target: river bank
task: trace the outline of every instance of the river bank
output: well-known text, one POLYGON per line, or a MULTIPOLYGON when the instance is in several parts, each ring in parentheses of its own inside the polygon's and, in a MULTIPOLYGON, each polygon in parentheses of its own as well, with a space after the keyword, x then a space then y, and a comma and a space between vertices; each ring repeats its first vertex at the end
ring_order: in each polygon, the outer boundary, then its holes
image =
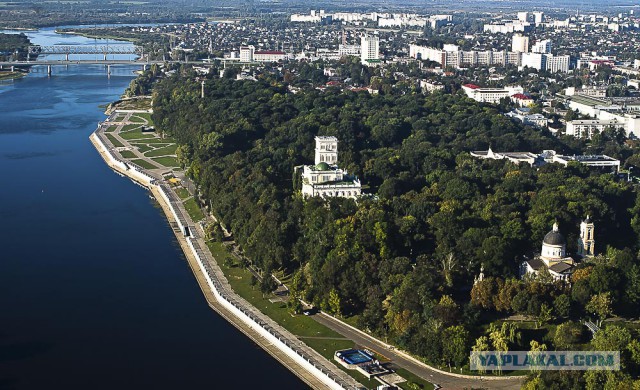
POLYGON ((193 221, 175 193, 161 174, 154 170, 148 170, 117 156, 113 150, 123 147, 113 146, 109 137, 105 136, 105 131, 109 131, 117 113, 105 123, 101 123, 96 131, 91 135, 90 140, 108 166, 121 175, 128 177, 151 191, 165 213, 184 252, 202 291, 211 307, 311 387, 323 389, 348 389, 363 388, 360 384, 327 361, 319 354, 299 341, 290 333, 239 296, 233 291, 214 258, 206 248, 206 244, 202 238, 204 233, 198 224, 193 221))
POLYGON ((141 38, 112 35, 106 34, 99 34, 91 33, 89 29, 78 29, 76 30, 56 30, 56 34, 68 35, 79 36, 91 39, 103 39, 125 41, 135 43, 139 42, 141 38))
MULTIPOLYGON (((114 174, 87 139, 104 118, 104 103, 117 100, 133 79, 139 66, 120 66, 109 78, 101 65, 58 66, 50 78, 42 66, 15 82, 5 81, 0 84, 0 164, 9 190, 0 192, 0 213, 5 223, 0 226, 4 250, 0 258, 0 280, 4 293, 0 295, 0 348, 3 352, 0 388, 38 390, 52 386, 74 389, 152 388, 158 390, 211 387, 228 388, 308 388, 304 383, 207 306, 180 247, 158 204, 149 198, 149 192, 114 174), (252 375, 245 375, 250 365, 252 375)), ((80 37, 57 34, 50 28, 27 34, 34 45, 95 46, 95 41, 80 37)))
POLYGON ((27 72, 11 71, 4 72, 6 71, 0 71, 0 81, 11 80, 19 79, 25 76, 26 76, 27 72))

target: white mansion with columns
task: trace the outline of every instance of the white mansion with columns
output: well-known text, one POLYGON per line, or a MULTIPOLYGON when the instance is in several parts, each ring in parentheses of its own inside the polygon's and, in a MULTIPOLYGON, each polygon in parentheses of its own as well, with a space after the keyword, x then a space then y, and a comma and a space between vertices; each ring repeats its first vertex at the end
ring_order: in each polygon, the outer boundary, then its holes
MULTIPOLYGON (((532 259, 524 261, 522 265, 521 272, 523 276, 529 274, 537 275, 546 269, 555 280, 562 280, 567 281, 573 272, 576 262, 573 257, 567 256, 566 249, 566 240, 559 230, 558 224, 554 223, 552 230, 546 234, 543 240, 541 253, 532 259)), ((585 220, 580 223, 580 235, 578 239, 578 256, 582 258, 594 256, 594 224, 588 215, 585 220)))
POLYGON ((330 136, 315 136, 315 165, 306 165, 302 167, 302 193, 304 197, 311 197, 315 196, 328 197, 340 197, 355 198, 361 194, 361 182, 356 178, 348 175, 347 171, 338 167, 338 141, 336 137, 330 136))

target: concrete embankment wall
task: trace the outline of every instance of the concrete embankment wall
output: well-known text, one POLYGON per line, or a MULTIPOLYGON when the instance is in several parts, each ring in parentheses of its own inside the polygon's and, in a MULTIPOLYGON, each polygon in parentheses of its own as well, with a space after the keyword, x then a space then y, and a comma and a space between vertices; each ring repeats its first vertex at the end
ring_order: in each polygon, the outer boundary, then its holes
MULTIPOLYGON (((238 301, 242 299, 229 289, 222 280, 221 270, 214 270, 205 259, 204 251, 208 248, 201 248, 195 239, 189 236, 186 240, 211 290, 219 303, 241 320, 268 340, 286 354, 332 389, 344 389, 349 387, 340 384, 332 378, 332 373, 318 365, 314 364, 310 356, 305 356, 292 342, 288 340, 275 329, 258 318, 250 311, 245 309, 249 303, 242 304, 238 301)), ((184 217, 174 204, 176 201, 175 196, 164 184, 159 186, 161 196, 166 203, 183 231, 187 223, 184 217)))
POLYGON ((291 342, 274 332, 270 327, 259 324, 253 317, 252 313, 243 309, 243 306, 237 305, 235 299, 231 296, 222 293, 216 286, 220 287, 219 283, 215 278, 214 271, 207 269, 194 246, 194 240, 188 239, 189 246, 192 250, 207 281, 214 294, 220 303, 253 329, 272 343, 319 379, 329 387, 337 390, 346 388, 330 378, 329 373, 320 367, 315 366, 310 359, 305 357, 297 352, 291 342))
POLYGON ((146 187, 149 187, 155 179, 151 176, 145 173, 143 169, 135 164, 129 163, 122 160, 113 154, 111 150, 105 146, 101 138, 94 132, 90 137, 91 141, 96 147, 107 163, 111 168, 127 176, 146 187))
MULTIPOLYGON (((219 303, 252 329, 254 330, 303 367, 331 389, 353 389, 354 387, 337 377, 328 369, 285 337, 276 329, 247 309, 250 304, 233 292, 219 269, 214 269, 206 260, 204 252, 208 248, 200 248, 198 241, 191 237, 187 237, 186 241, 211 290, 219 303)), ((166 184, 158 184, 154 178, 143 172, 142 168, 122 160, 113 154, 100 137, 95 132, 89 137, 109 166, 148 188, 155 186, 163 201, 168 207, 183 233, 190 223, 177 206, 180 201, 166 184)))

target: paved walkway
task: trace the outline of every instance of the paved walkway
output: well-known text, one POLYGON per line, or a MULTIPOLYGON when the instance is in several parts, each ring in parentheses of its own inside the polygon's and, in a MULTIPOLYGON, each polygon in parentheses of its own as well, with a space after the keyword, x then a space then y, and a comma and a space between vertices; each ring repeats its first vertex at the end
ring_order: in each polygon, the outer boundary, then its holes
MULTIPOLYGON (((124 127, 131 124, 143 126, 146 126, 150 123, 144 118, 140 117, 144 122, 132 122, 130 117, 136 114, 128 111, 123 118, 118 120, 111 120, 110 125, 116 125, 115 130, 109 133, 124 146, 120 148, 114 148, 118 150, 128 150, 135 154, 136 159, 140 159, 151 165, 157 167, 154 169, 148 169, 148 171, 161 175, 172 170, 172 168, 168 168, 163 166, 151 158, 147 156, 136 147, 132 142, 145 144, 145 140, 154 139, 161 139, 160 137, 148 138, 143 138, 131 140, 123 138, 121 134, 124 127)), ((111 116, 114 118, 119 114, 116 113, 111 116)))
MULTIPOLYGON (((330 377, 346 389, 361 389, 365 387, 334 365, 321 355, 298 339, 294 335, 239 296, 233 290, 218 265, 216 261, 208 250, 197 249, 198 254, 207 269, 208 277, 213 279, 216 289, 224 298, 256 322, 249 325, 220 303, 213 293, 199 264, 174 218, 169 205, 160 194, 161 188, 169 189, 168 196, 174 209, 183 221, 181 223, 196 230, 190 239, 195 248, 206 248, 206 243, 203 238, 204 234, 200 226, 192 221, 183 204, 175 192, 163 181, 162 177, 149 170, 143 171, 156 179, 159 185, 151 185, 150 189, 163 209, 169 221, 208 303, 212 308, 255 342, 310 386, 315 389, 329 389, 330 387, 313 374, 306 368, 284 352, 283 347, 272 343, 258 332, 255 328, 261 327, 295 351, 301 357, 330 377)), ((104 134, 104 126, 100 126, 95 134, 111 152, 115 149, 104 134)), ((116 166, 109 163, 108 156, 101 154, 113 169, 124 175, 131 174, 116 166)))
MULTIPOLYGON (((188 263, 209 306, 215 311, 248 337, 302 380, 313 389, 329 389, 329 387, 312 375, 303 367, 253 329, 240 320, 225 307, 220 304, 211 290, 203 274, 184 237, 179 230, 174 230, 177 240, 182 248, 188 263)), ((170 223, 175 223, 171 212, 165 203, 160 203, 170 223)), ((161 199, 161 195, 156 191, 152 190, 156 199, 161 199)))

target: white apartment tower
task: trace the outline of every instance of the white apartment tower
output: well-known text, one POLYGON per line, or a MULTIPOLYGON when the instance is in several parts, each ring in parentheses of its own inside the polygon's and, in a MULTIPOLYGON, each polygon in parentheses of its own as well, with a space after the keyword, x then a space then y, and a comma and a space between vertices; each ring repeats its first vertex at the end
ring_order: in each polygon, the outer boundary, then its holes
POLYGON ((552 73, 561 72, 565 73, 569 71, 570 63, 570 56, 568 55, 557 56, 549 55, 545 55, 546 59, 546 69, 552 73))
POLYGON ((529 39, 528 37, 521 34, 514 34, 512 38, 512 52, 518 52, 525 53, 529 52, 529 39))
POLYGON ((241 46, 240 49, 239 54, 241 63, 242 62, 254 62, 255 47, 252 45, 248 46, 241 46))
POLYGON ((536 53, 540 53, 547 54, 551 53, 552 47, 552 42, 549 40, 544 40, 537 42, 533 45, 532 50, 532 52, 536 53))
POLYGON ((537 25, 542 24, 544 20, 544 13, 542 12, 533 12, 534 18, 534 23, 537 25))
POLYGON ((361 64, 367 65, 373 62, 377 62, 379 59, 379 36, 366 34, 361 37, 361 64))
POLYGON ((529 16, 528 12, 518 12, 517 15, 518 20, 522 22, 527 22, 528 20, 528 16, 529 16))

